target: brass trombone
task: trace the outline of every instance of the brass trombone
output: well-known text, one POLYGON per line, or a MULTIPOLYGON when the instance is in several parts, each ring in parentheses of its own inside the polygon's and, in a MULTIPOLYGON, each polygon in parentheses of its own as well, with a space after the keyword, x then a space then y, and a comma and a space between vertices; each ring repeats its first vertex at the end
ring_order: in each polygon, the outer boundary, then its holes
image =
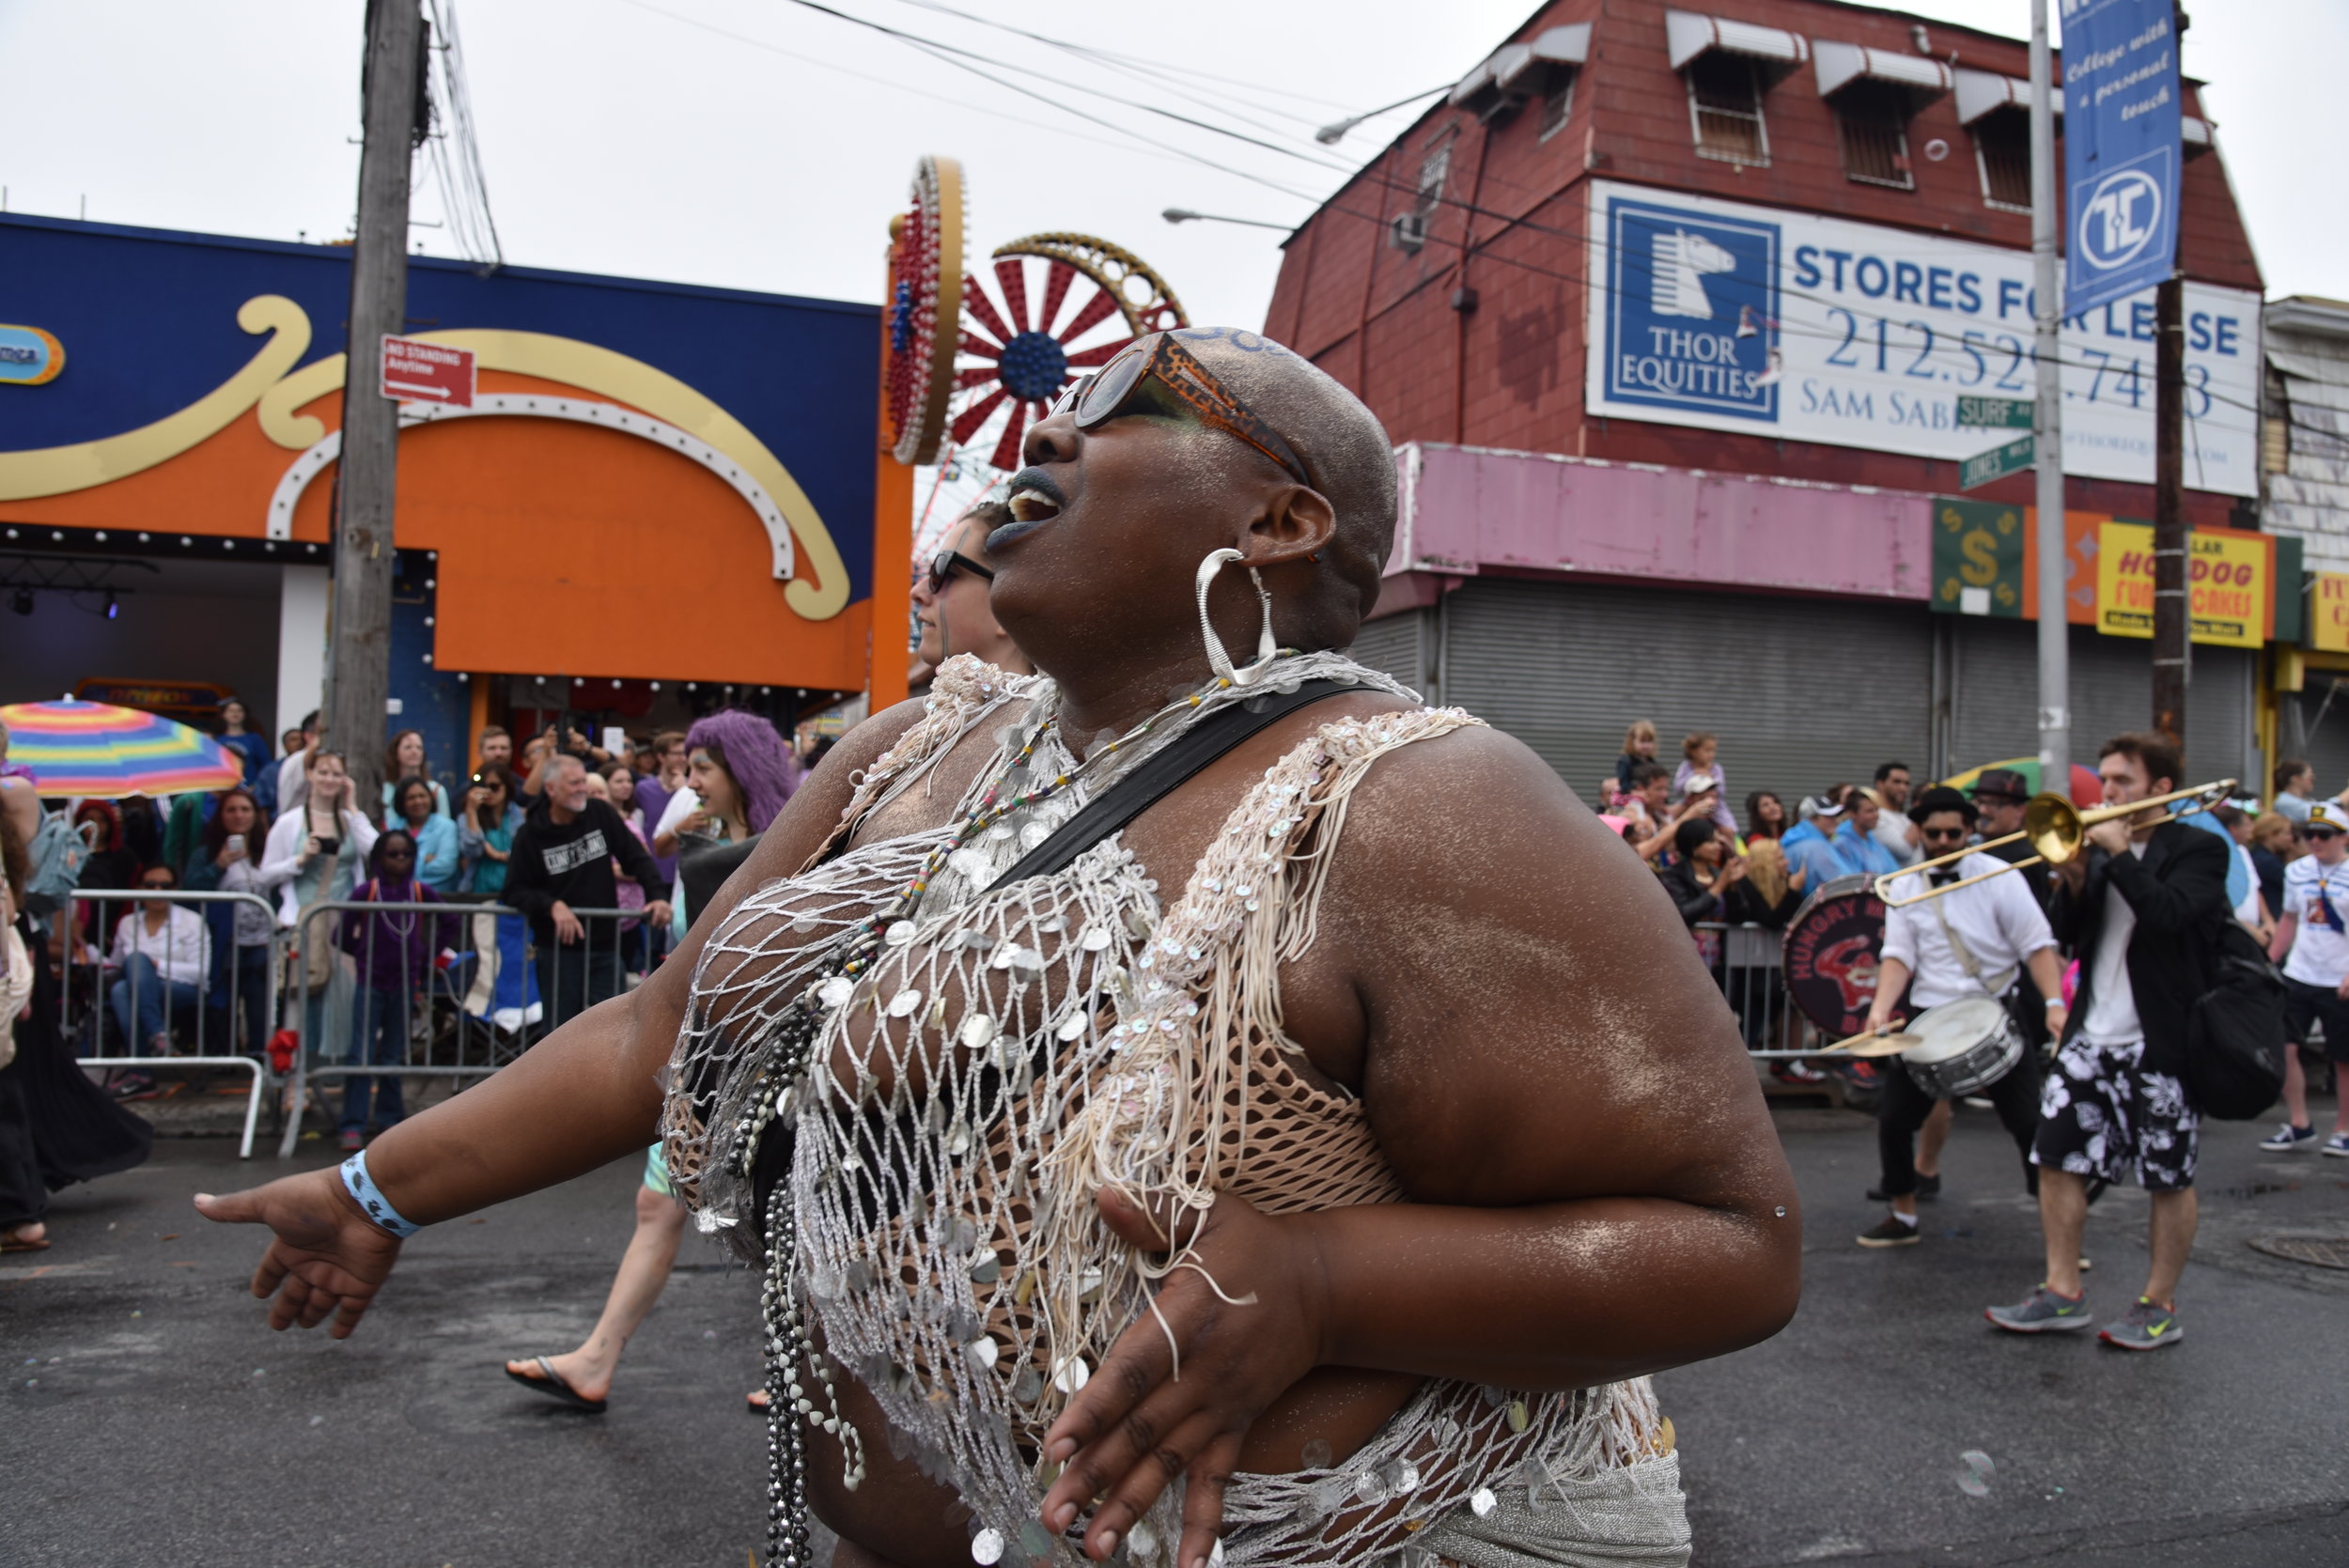
POLYGON ((2082 811, 2063 796, 2050 792, 2036 796, 2025 806, 2025 825, 2021 831, 1877 877, 1874 884, 1875 894, 1889 908, 1898 908, 1928 900, 2006 873, 2042 862, 2059 866, 2076 857, 2085 844, 2086 830, 2103 821, 2130 816, 2173 801, 2190 800, 2201 803, 2164 813, 2155 826, 2220 804, 2237 787, 2238 780, 2227 779, 2129 803, 2082 811), (2027 840, 2037 853, 2032 857, 1914 894, 1896 896, 1886 890, 1897 881, 2018 839, 2027 840))

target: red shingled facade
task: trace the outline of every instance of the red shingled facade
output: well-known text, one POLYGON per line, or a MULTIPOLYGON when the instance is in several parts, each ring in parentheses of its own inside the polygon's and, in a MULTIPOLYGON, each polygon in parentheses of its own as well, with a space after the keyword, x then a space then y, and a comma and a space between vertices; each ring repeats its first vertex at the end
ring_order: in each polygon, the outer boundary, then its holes
MULTIPOLYGON (((1394 440, 1452 442, 1933 491, 1955 488, 1955 464, 1934 459, 1584 414, 1587 180, 1605 178, 2029 250, 2030 217, 1985 203, 1970 133, 1949 95, 1924 105, 1908 126, 1915 188, 1902 191, 1848 179, 1834 116, 1808 62, 1780 80, 1765 99, 1770 163, 1752 168, 1699 156, 1693 145, 1688 93, 1669 61, 1663 0, 1556 0, 1495 46, 1572 23, 1594 24, 1564 123, 1545 137, 1539 101, 1491 124, 1439 101, 1290 238, 1264 330, 1337 375, 1382 417, 1394 440), (1414 256, 1390 243, 1388 220, 1411 209, 1427 150, 1451 136, 1451 168, 1424 245, 1414 256), (1952 150, 1940 163, 1915 154, 1936 137, 1952 150), (1473 309, 1455 308, 1461 289, 1473 290, 1473 309)), ((1818 0, 1712 0, 1682 8, 1913 56, 1921 28, 1932 57, 1966 69, 2027 78, 2027 44, 1893 11, 1818 0)), ((2184 163, 2184 265, 2191 278, 2258 291, 2263 283, 2217 150, 2184 163)), ((2150 517, 2150 487, 2075 476, 2068 500, 2073 507, 2150 517)), ((2226 522, 2233 498, 2188 491, 2188 520, 2201 527, 2226 522)), ((2027 474, 1983 489, 1982 499, 2030 503, 2027 474)), ((2185 112, 2202 113, 2189 81, 2185 112)))

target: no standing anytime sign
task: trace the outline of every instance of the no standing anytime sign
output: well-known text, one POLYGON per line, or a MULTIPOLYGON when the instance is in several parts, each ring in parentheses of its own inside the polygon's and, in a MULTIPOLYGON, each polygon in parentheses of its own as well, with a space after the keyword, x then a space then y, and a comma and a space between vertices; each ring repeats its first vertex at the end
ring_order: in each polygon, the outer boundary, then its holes
POLYGON ((381 380, 382 395, 397 401, 416 401, 470 408, 474 401, 475 380, 474 352, 386 334, 382 339, 381 380))

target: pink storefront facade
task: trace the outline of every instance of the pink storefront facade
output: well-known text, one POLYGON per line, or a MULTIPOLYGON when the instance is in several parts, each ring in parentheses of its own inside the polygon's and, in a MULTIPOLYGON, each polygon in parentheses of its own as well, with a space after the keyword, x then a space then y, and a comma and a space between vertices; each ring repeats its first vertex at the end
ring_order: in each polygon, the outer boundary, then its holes
MULTIPOLYGON (((1398 448, 1399 518, 1384 591, 1356 653, 1418 686, 1431 700, 1461 705, 1529 743, 1588 801, 1609 773, 1632 720, 1657 722, 1668 763, 1691 731, 1718 734, 1735 808, 1758 787, 1790 798, 1867 777, 1885 760, 1934 776, 2036 750, 2033 622, 1931 613, 1934 496, 1923 492, 1415 442, 1398 448)), ((2196 778, 2240 773, 2250 738, 2255 656, 2226 648, 2197 649, 2188 767, 2196 778)), ((2141 726, 2149 695, 2141 644, 2073 629, 2075 721, 2095 736, 2141 726)))

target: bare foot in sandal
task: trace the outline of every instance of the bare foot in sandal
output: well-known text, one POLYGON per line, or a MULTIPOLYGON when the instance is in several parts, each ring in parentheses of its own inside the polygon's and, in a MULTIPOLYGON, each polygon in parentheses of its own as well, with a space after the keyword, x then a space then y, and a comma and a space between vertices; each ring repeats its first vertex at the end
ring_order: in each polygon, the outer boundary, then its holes
POLYGON ((45 1250, 52 1245, 46 1235, 45 1225, 39 1221, 25 1221, 0 1232, 0 1251, 26 1251, 45 1250))
POLYGON ((607 1400, 618 1361, 616 1352, 608 1358, 596 1356, 592 1340, 590 1345, 570 1353, 542 1358, 528 1358, 506 1361, 505 1369, 509 1376, 531 1382, 542 1382, 547 1378, 541 1361, 583 1401, 598 1405, 607 1400))

